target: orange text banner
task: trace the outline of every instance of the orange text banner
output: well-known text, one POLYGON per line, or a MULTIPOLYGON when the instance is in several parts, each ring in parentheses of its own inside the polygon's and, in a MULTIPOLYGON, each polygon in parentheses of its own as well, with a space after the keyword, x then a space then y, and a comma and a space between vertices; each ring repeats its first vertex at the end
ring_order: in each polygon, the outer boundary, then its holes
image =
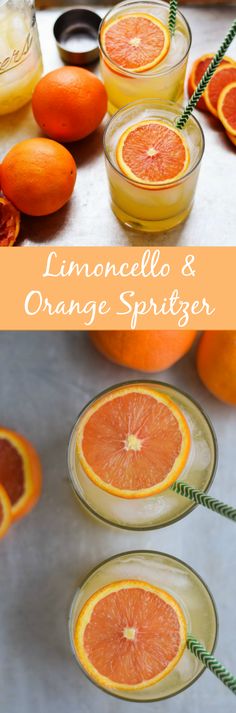
POLYGON ((136 329, 236 329, 236 248, 182 248, 118 248, 74 248, 46 248, 20 248, 2 249, 0 255, 0 330, 45 330, 136 329))

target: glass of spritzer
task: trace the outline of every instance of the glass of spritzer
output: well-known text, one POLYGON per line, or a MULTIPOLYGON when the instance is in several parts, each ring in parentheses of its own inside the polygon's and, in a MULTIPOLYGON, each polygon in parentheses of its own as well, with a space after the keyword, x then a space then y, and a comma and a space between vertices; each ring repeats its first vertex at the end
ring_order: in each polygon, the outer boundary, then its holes
POLYGON ((176 493, 171 486, 179 479, 200 490, 207 491, 213 479, 217 457, 216 439, 210 422, 199 406, 186 394, 167 384, 150 380, 130 382, 112 387, 94 398, 81 412, 71 434, 68 451, 68 459, 70 479, 75 493, 81 503, 89 512, 107 524, 126 529, 137 530, 154 529, 168 525, 188 514, 195 507, 190 500, 176 493))
POLYGON ((196 681, 204 669, 204 665, 187 649, 186 642, 188 634, 194 635, 210 653, 214 650, 217 633, 217 615, 213 599, 206 585, 193 569, 180 560, 162 553, 151 551, 136 551, 119 554, 102 563, 93 570, 79 588, 72 603, 69 624, 71 645, 76 659, 91 681, 107 692, 128 701, 144 702, 161 700, 181 692, 196 681))
POLYGON ((183 130, 176 128, 176 122, 183 112, 183 107, 171 102, 163 101, 158 98, 141 100, 128 105, 116 113, 110 121, 104 135, 104 143, 105 159, 110 191, 112 208, 118 219, 127 226, 145 232, 156 232, 171 229, 185 220, 192 208, 201 161, 204 150, 204 137, 203 132, 196 118, 191 116, 183 130))
POLYGON ((99 37, 100 45, 101 70, 108 96, 110 114, 128 103, 138 99, 144 100, 149 97, 156 97, 166 100, 178 101, 182 99, 188 54, 191 46, 191 32, 187 22, 181 13, 177 11, 175 35, 171 36, 168 28, 169 4, 160 0, 143 0, 143 2, 121 2, 109 11, 101 23, 99 37))

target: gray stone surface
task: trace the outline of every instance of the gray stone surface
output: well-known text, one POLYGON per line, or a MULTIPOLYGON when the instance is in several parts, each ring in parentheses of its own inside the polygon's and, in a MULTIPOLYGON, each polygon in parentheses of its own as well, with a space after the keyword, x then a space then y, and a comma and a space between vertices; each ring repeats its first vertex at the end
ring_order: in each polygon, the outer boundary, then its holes
MULTIPOLYGON (((116 220, 109 205, 109 195, 102 148, 102 126, 93 135, 82 141, 70 146, 78 165, 78 173, 76 186, 72 199, 68 205, 56 214, 42 219, 24 219, 21 234, 21 244, 34 246, 41 245, 144 245, 233 245, 235 241, 235 185, 233 179, 235 168, 235 148, 229 141, 219 123, 201 112, 196 112, 205 133, 206 147, 201 169, 194 207, 187 221, 177 228, 167 233, 151 234, 143 234, 126 229, 116 220)), ((188 69, 195 58, 203 54, 216 51, 235 16, 235 7, 230 6, 214 7, 184 7, 183 11, 192 29, 193 39, 188 69)), ((22 139, 38 135, 39 131, 33 118, 31 107, 27 106, 15 114, 0 119, 0 160, 13 144, 22 139)), ((55 9, 38 12, 38 22, 43 55, 45 73, 61 64, 52 33, 53 24, 59 11, 55 9)), ((236 39, 227 53, 236 59, 236 39)), ((97 11, 104 15, 105 9, 96 4, 97 11)))
MULTIPOLYGON (((67 624, 69 607, 77 585, 93 566, 110 555, 131 549, 150 548, 162 550, 181 558, 194 567, 207 582, 216 600, 220 625, 217 656, 236 674, 235 632, 236 628, 235 524, 199 507, 182 521, 163 530, 143 533, 129 533, 105 527, 89 518, 75 501, 67 478, 66 451, 69 432, 81 407, 100 390, 115 383, 140 375, 109 363, 95 352, 86 333, 0 333, 0 423, 19 430, 31 439, 39 451, 43 466, 44 484, 42 497, 36 509, 14 527, 0 545, 0 614, 1 626, 0 649, 0 692, 1 710, 6 713, 89 713, 93 710, 105 713, 144 713, 144 704, 130 704, 113 699, 97 689, 84 677, 74 659, 69 646, 67 624)), ((199 401, 213 421, 219 442, 219 463, 215 481, 211 489, 212 494, 236 505, 235 448, 235 410, 215 400, 200 383, 195 370, 193 351, 167 372, 163 372, 157 377, 183 388, 199 401)), ((166 713, 199 713, 200 709, 212 713, 234 713, 235 698, 210 672, 205 672, 194 686, 175 698, 158 704, 149 704, 148 711, 166 713)))

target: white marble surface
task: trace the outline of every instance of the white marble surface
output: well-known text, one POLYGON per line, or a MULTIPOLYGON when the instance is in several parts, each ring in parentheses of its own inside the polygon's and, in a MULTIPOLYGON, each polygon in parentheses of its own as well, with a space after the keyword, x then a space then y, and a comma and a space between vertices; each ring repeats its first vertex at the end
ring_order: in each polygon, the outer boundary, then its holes
MULTIPOLYGON (((121 702, 96 689, 82 674, 71 653, 68 638, 67 623, 69 607, 77 585, 95 564, 112 554, 131 549, 159 549, 181 558, 194 567, 207 582, 217 603, 220 626, 216 655, 236 674, 236 651, 235 642, 236 620, 235 602, 236 598, 235 555, 236 530, 234 524, 200 507, 182 521, 159 531, 147 533, 128 533, 103 526, 86 515, 75 500, 67 478, 66 449, 69 431, 81 407, 100 390, 114 383, 140 375, 109 363, 94 351, 85 333, 0 333, 0 422, 12 428, 20 430, 34 442, 42 459, 44 475, 43 495, 37 508, 26 518, 13 527, 0 546, 0 614, 1 626, 0 649, 0 692, 1 710, 7 713, 88 713, 92 710, 105 713, 144 713, 144 705, 121 702)), ((218 402, 203 387, 195 374, 194 351, 160 378, 183 388, 198 399, 213 421, 219 442, 219 465, 211 493, 236 505, 235 450, 235 410, 218 402)), ((198 713, 201 709, 210 713, 235 712, 235 697, 209 672, 205 672, 194 686, 175 698, 148 707, 149 713, 198 713)))
MULTIPOLYGON (((218 122, 200 112, 196 112, 205 132, 206 148, 202 164, 195 203, 191 215, 183 225, 167 233, 145 235, 124 228, 113 215, 109 205, 109 196, 105 170, 102 146, 102 126, 93 135, 82 141, 70 146, 78 166, 78 174, 76 186, 72 199, 68 205, 58 213, 46 218, 36 219, 24 219, 21 235, 21 244, 34 246, 41 245, 154 245, 233 245, 235 241, 235 148, 226 137, 218 122)), ((192 29, 193 40, 189 64, 197 57, 205 53, 216 51, 236 14, 235 7, 184 7, 183 11, 192 29)), ((16 114, 0 119, 0 160, 12 145, 23 138, 38 135, 38 130, 29 105, 16 114)), ((38 20, 44 63, 45 73, 61 64, 52 33, 53 24, 58 13, 57 9, 38 12, 38 20)), ((236 39, 228 52, 236 59, 236 39)), ((96 10, 104 15, 104 9, 96 5, 96 10)))

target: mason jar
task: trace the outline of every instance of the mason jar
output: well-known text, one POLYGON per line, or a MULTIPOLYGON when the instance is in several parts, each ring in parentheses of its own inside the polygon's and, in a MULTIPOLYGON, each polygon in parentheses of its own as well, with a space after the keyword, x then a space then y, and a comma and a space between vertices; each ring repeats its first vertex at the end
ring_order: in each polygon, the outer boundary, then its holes
POLYGON ((30 0, 0 0, 0 26, 1 30, 0 37, 0 115, 8 114, 17 110, 30 101, 34 89, 41 75, 43 69, 41 52, 36 21, 34 3, 30 0))

